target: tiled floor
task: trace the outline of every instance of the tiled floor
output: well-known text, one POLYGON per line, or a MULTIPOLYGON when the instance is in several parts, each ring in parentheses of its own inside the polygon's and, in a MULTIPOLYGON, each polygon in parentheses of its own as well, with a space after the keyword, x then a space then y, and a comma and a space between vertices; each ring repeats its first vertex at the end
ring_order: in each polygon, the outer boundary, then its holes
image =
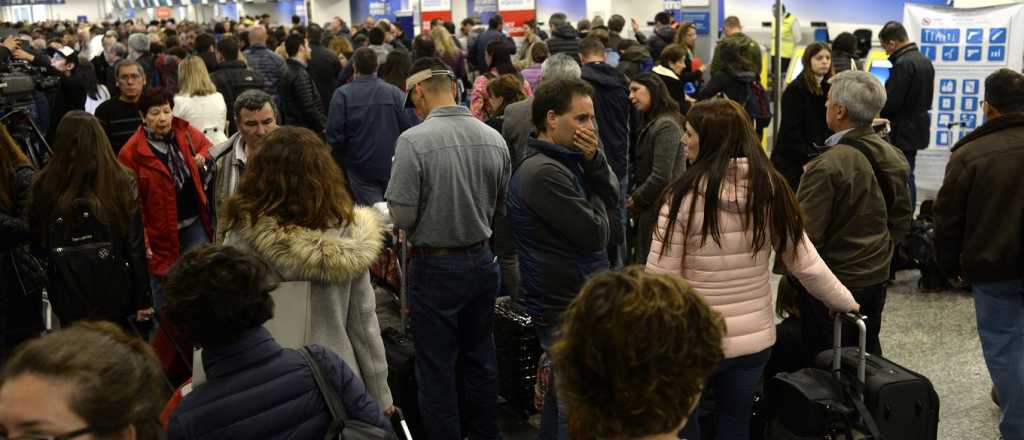
MULTIPOLYGON (((899 273, 895 283, 890 287, 883 319, 881 338, 886 357, 931 379, 940 398, 939 440, 989 440, 998 438, 997 428, 999 413, 989 396, 991 384, 982 356, 976 328, 973 302, 969 294, 957 292, 923 293, 917 290, 918 273, 914 270, 899 273)), ((499 424, 507 440, 531 440, 536 437, 536 429, 527 421, 507 411, 503 411, 499 424)))

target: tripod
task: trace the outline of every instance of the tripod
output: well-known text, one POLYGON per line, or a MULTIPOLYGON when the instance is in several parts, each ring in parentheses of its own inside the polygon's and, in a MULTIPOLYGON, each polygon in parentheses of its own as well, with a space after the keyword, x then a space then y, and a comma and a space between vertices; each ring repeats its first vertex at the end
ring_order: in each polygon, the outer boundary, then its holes
POLYGON ((0 116, 0 120, 7 128, 11 136, 38 169, 42 168, 49 161, 52 151, 43 134, 34 120, 26 104, 10 109, 0 116))

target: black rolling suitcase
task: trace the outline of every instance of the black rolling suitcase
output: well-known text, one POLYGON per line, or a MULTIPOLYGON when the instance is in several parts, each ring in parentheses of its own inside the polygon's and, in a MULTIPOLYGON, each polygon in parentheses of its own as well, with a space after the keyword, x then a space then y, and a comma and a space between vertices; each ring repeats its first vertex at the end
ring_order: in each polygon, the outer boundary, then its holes
MULTIPOLYGON (((395 328, 387 328, 382 331, 382 335, 388 367, 388 384, 392 394, 394 405, 400 409, 413 439, 423 439, 427 438, 423 425, 422 417, 419 410, 415 368, 415 349, 412 340, 401 331, 395 328)), ((396 425, 396 432, 403 438, 404 430, 396 425)))
POLYGON ((497 355, 500 393, 512 408, 524 414, 535 414, 534 396, 538 365, 542 352, 531 318, 519 309, 508 297, 497 300, 495 305, 494 334, 497 355))
MULTIPOLYGON (((864 404, 873 417, 881 433, 889 440, 936 440, 937 430, 939 411, 939 400, 936 392, 929 379, 884 358, 867 353, 865 357, 864 404)), ((858 348, 846 347, 841 350, 841 371, 847 375, 856 374, 859 360, 858 348)), ((817 356, 815 364, 820 368, 828 368, 833 359, 833 350, 826 350, 817 356)))
POLYGON ((862 393, 866 375, 866 326, 862 316, 851 314, 845 314, 835 319, 833 349, 822 352, 821 356, 837 355, 832 357, 825 357, 824 364, 817 363, 818 367, 805 368, 793 373, 780 373, 769 380, 766 391, 771 407, 764 438, 771 440, 803 440, 842 439, 903 440, 903 437, 888 437, 880 431, 871 412, 866 407, 862 393), (848 319, 856 324, 860 332, 859 349, 854 349, 851 360, 840 359, 841 333, 841 319, 848 319), (851 370, 844 367, 851 362, 853 374, 844 374, 851 370))

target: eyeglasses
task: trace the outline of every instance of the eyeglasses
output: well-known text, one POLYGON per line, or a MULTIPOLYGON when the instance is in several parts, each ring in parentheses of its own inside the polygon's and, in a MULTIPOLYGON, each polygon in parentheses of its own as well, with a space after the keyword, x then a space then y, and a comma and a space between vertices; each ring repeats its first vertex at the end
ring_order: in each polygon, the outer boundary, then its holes
POLYGON ((8 437, 6 434, 0 433, 0 440, 69 440, 88 434, 96 432, 98 429, 90 426, 78 430, 63 434, 54 436, 50 435, 28 435, 17 437, 8 437))

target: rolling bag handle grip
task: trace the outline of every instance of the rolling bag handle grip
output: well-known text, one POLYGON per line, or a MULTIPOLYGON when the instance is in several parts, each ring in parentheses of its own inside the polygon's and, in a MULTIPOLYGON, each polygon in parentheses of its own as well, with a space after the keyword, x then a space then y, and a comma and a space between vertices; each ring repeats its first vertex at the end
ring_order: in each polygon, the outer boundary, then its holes
POLYGON ((857 377, 859 382, 858 387, 863 387, 866 379, 866 345, 867 331, 865 321, 866 317, 855 313, 847 312, 848 313, 837 314, 834 320, 833 343, 833 360, 832 364, 834 374, 838 377, 840 373, 841 365, 842 327, 841 323, 844 319, 849 321, 856 325, 859 332, 857 377))

